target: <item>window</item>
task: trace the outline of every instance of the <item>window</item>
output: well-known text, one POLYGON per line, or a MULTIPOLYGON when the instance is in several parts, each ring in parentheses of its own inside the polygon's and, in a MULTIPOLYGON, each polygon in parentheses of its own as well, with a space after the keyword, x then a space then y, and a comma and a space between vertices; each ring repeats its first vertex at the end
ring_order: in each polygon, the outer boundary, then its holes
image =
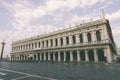
POLYGON ((80 43, 83 43, 83 35, 81 34, 79 35, 80 41, 80 43))
POLYGON ((87 34, 88 42, 91 42, 91 34, 89 33, 87 34))
POLYGON ((72 36, 73 44, 77 43, 76 42, 76 38, 75 35, 72 36))
POLYGON ((53 46, 53 40, 51 38, 50 42, 51 40, 51 46, 53 46))
POLYGON ((59 45, 58 44, 58 40, 56 38, 55 40, 55 46, 59 45))
POLYGON ((61 41, 61 45, 63 45, 63 38, 59 39, 61 40, 60 43, 61 41))
POLYGON ((39 46, 40 48, 40 42, 38 42, 39 46))
POLYGON ((101 35, 100 31, 97 31, 96 34, 97 41, 101 41, 101 35))
POLYGON ((48 48, 48 40, 46 40, 46 45, 48 48))
POLYGON ((67 35, 66 39, 66 43, 69 44, 69 37, 67 35))
POLYGON ((42 41, 42 47, 44 47, 44 41, 42 41))

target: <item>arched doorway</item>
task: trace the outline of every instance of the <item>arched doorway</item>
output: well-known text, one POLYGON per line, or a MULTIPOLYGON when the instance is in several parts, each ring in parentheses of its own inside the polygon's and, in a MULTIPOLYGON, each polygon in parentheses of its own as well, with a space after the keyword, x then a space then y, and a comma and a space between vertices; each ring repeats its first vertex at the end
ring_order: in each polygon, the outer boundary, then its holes
POLYGON ((53 61, 53 53, 51 51, 50 56, 51 61, 53 61))
POLYGON ((38 52, 38 61, 40 61, 40 54, 38 52))
POLYGON ((34 55, 30 54, 28 56, 28 61, 32 61, 33 60, 33 56, 34 55))
POLYGON ((27 61, 27 55, 25 55, 25 61, 27 61))
POLYGON ((72 36, 73 44, 77 43, 76 42, 76 38, 75 35, 72 36))
POLYGON ((55 61, 58 61, 58 52, 55 52, 55 61))
POLYGON ((64 61, 64 55, 63 50, 60 54, 61 61, 64 61))
POLYGON ((97 31, 96 34, 97 41, 101 41, 101 35, 100 31, 97 31))
POLYGON ((68 50, 66 53, 66 62, 69 62, 70 60, 70 52, 68 50))
POLYGON ((91 34, 89 33, 87 34, 88 42, 90 43, 92 41, 91 38, 91 34))
POLYGON ((44 54, 42 52, 41 55, 42 60, 40 61, 44 61, 44 54))
POLYGON ((46 53, 46 61, 48 61, 48 53, 46 53))
POLYGON ((73 53, 73 61, 77 61, 77 52, 75 51, 73 51, 72 55, 73 53))
POLYGON ((90 63, 92 61, 94 61, 94 54, 93 50, 89 50, 88 52, 89 58, 90 63))
POLYGON ((82 49, 82 51, 80 51, 80 55, 81 61, 85 61, 85 53, 82 49))
POLYGON ((36 53, 35 55, 34 53, 34 61, 36 61, 37 57, 36 53))
POLYGON ((98 60, 101 61, 105 61, 104 51, 102 49, 98 49, 97 52, 98 56, 98 60))

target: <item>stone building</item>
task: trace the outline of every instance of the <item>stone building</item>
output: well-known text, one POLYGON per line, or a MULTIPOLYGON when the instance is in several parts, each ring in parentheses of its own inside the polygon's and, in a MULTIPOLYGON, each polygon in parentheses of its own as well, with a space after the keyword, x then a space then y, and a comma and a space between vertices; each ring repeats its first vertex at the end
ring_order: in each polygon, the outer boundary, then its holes
POLYGON ((95 21, 91 21, 86 23, 81 24, 68 28, 56 31, 46 34, 30 38, 13 42, 12 42, 11 61, 56 61, 69 62, 73 62, 75 61, 80 62, 84 61, 85 62, 106 62, 110 63, 114 62, 116 55, 116 49, 114 41, 112 34, 111 28, 109 22, 109 20, 105 19, 104 16, 102 18, 95 21))
POLYGON ((117 48, 117 57, 119 57, 120 59, 120 48, 117 48))

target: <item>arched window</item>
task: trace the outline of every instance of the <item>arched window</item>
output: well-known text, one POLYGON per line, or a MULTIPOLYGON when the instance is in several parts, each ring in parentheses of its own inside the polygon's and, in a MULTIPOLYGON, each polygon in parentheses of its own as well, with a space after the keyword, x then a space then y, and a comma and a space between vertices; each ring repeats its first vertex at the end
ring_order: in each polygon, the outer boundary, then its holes
POLYGON ((58 44, 58 42, 56 38, 55 40, 55 46, 59 45, 58 44))
POLYGON ((76 42, 76 38, 75 35, 72 36, 73 44, 77 43, 76 42))
POLYGON ((46 45, 48 48, 48 40, 46 40, 46 45))
POLYGON ((53 40, 51 38, 50 43, 51 41, 51 46, 53 46, 53 40))
POLYGON ((91 42, 91 34, 89 33, 87 34, 88 42, 91 42))
POLYGON ((39 43, 39 48, 40 46, 40 41, 39 43))
POLYGON ((66 39, 66 43, 69 44, 69 37, 67 35, 66 39))
POLYGON ((101 41, 101 35, 100 31, 97 31, 96 34, 97 41, 101 41))
POLYGON ((30 43, 29 45, 29 50, 30 48, 30 43))
POLYGON ((32 44, 32 50, 33 48, 33 42, 32 44))
POLYGON ((81 34, 79 35, 80 41, 80 43, 83 43, 83 35, 81 34))
POLYGON ((35 48, 37 48, 37 42, 35 42, 35 48))
POLYGON ((55 46, 59 45, 58 44, 58 42, 56 38, 55 40, 55 46))
POLYGON ((42 45, 44 48, 44 41, 42 41, 42 45))
POLYGON ((61 40, 60 43, 61 41, 61 45, 63 45, 63 38, 59 39, 61 40))
POLYGON ((26 49, 28 49, 28 45, 26 43, 26 49))

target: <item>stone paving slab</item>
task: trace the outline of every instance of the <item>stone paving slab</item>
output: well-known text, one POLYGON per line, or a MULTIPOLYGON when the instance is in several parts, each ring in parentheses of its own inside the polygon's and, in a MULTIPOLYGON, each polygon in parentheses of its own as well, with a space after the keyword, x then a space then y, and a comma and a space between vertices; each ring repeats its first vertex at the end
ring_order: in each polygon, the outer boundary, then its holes
POLYGON ((38 63, 22 62, 18 63, 20 62, 0 62, 0 80, 13 80, 11 79, 16 80, 14 79, 19 80, 56 80, 54 79, 59 80, 120 80, 120 64, 112 64, 96 63, 98 64, 94 63, 76 63, 78 64, 72 63, 47 63, 49 62, 38 63))

